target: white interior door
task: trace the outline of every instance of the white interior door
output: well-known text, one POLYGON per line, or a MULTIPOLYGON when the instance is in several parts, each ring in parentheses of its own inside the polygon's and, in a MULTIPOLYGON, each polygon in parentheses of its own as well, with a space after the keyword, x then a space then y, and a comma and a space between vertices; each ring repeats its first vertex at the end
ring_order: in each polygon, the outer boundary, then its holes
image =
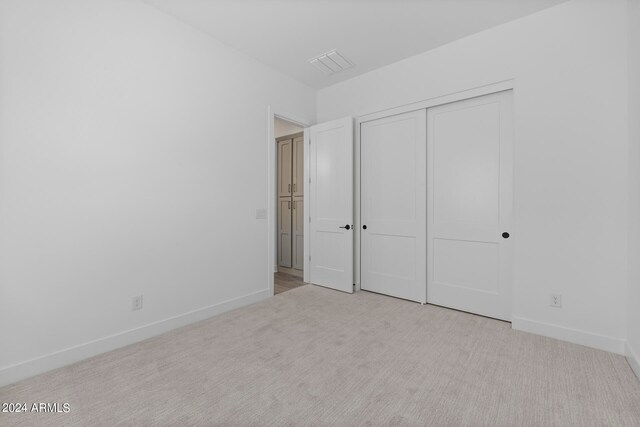
POLYGON ((513 197, 513 144, 511 92, 507 91, 427 109, 428 205, 428 288, 427 302, 505 320, 510 320, 510 294, 512 279, 512 251, 513 197))
POLYGON ((309 193, 305 197, 309 198, 310 231, 309 236, 309 279, 311 283, 328 287, 347 292, 353 293, 353 119, 350 117, 310 127, 309 163, 309 193))
POLYGON ((361 124, 360 134, 361 172, 361 288, 367 290, 424 303, 426 299, 426 112, 425 109, 366 122, 361 124))

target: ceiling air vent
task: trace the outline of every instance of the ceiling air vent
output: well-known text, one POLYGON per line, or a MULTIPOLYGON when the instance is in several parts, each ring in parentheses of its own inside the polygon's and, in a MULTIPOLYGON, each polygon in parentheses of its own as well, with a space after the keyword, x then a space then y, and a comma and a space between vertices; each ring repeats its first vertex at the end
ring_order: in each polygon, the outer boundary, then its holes
POLYGON ((327 75, 331 75, 353 67, 355 65, 335 50, 334 50, 308 60, 308 62, 327 75))

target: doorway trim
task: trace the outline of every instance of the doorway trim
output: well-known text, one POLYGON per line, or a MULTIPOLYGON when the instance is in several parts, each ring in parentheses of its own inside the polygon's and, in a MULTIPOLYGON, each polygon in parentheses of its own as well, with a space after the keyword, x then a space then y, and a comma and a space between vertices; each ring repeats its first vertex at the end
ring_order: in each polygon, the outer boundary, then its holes
MULTIPOLYGON (((304 183, 305 187, 304 192, 308 195, 308 143, 309 139, 308 128, 315 123, 313 120, 293 114, 285 110, 269 105, 267 109, 268 122, 267 133, 267 221, 268 227, 267 246, 267 280, 269 293, 270 297, 274 295, 274 274, 277 267, 277 262, 276 258, 277 254, 275 247, 277 232, 277 206, 276 202, 277 188, 277 181, 276 177, 277 171, 277 145, 274 126, 276 117, 304 128, 304 183)), ((308 239, 304 238, 304 243, 304 280, 307 281, 308 271, 306 267, 309 252, 308 245, 308 239)), ((303 205, 305 216, 308 211, 308 198, 305 196, 303 205)), ((304 227, 304 235, 308 236, 308 221, 305 220, 304 227)))
POLYGON ((450 103, 508 90, 514 89, 514 79, 505 80, 480 86, 442 95, 435 97, 412 103, 394 107, 379 111, 361 115, 356 117, 357 124, 369 121, 387 117, 403 113, 437 106, 450 103))

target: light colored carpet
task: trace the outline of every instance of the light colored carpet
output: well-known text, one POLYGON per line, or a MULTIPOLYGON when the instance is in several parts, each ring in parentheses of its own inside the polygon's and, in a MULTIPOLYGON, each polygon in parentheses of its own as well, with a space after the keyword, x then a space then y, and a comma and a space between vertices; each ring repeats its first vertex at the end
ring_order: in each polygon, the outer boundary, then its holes
POLYGON ((0 389, 0 402, 69 402, 72 410, 67 414, 0 414, 0 425, 188 425, 252 426, 257 425, 321 426, 394 425, 545 426, 640 425, 640 384, 622 356, 512 330, 507 323, 433 306, 426 306, 365 292, 350 295, 313 286, 304 286, 251 306, 245 307, 97 357, 0 389))

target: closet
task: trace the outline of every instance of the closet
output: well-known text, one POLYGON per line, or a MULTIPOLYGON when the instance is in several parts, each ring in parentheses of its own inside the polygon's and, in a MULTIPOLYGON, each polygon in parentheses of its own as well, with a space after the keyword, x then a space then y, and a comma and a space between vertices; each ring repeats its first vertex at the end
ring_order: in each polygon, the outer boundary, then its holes
POLYGON ((513 226, 513 111, 511 90, 487 94, 369 119, 360 118, 360 284, 362 289, 424 303, 439 305, 503 320, 510 321, 511 291, 513 279, 513 241, 510 237, 513 226))
POLYGON ((303 233, 304 169, 304 144, 303 133, 277 138, 278 157, 278 267, 291 268, 298 270, 303 270, 304 237, 303 233))

